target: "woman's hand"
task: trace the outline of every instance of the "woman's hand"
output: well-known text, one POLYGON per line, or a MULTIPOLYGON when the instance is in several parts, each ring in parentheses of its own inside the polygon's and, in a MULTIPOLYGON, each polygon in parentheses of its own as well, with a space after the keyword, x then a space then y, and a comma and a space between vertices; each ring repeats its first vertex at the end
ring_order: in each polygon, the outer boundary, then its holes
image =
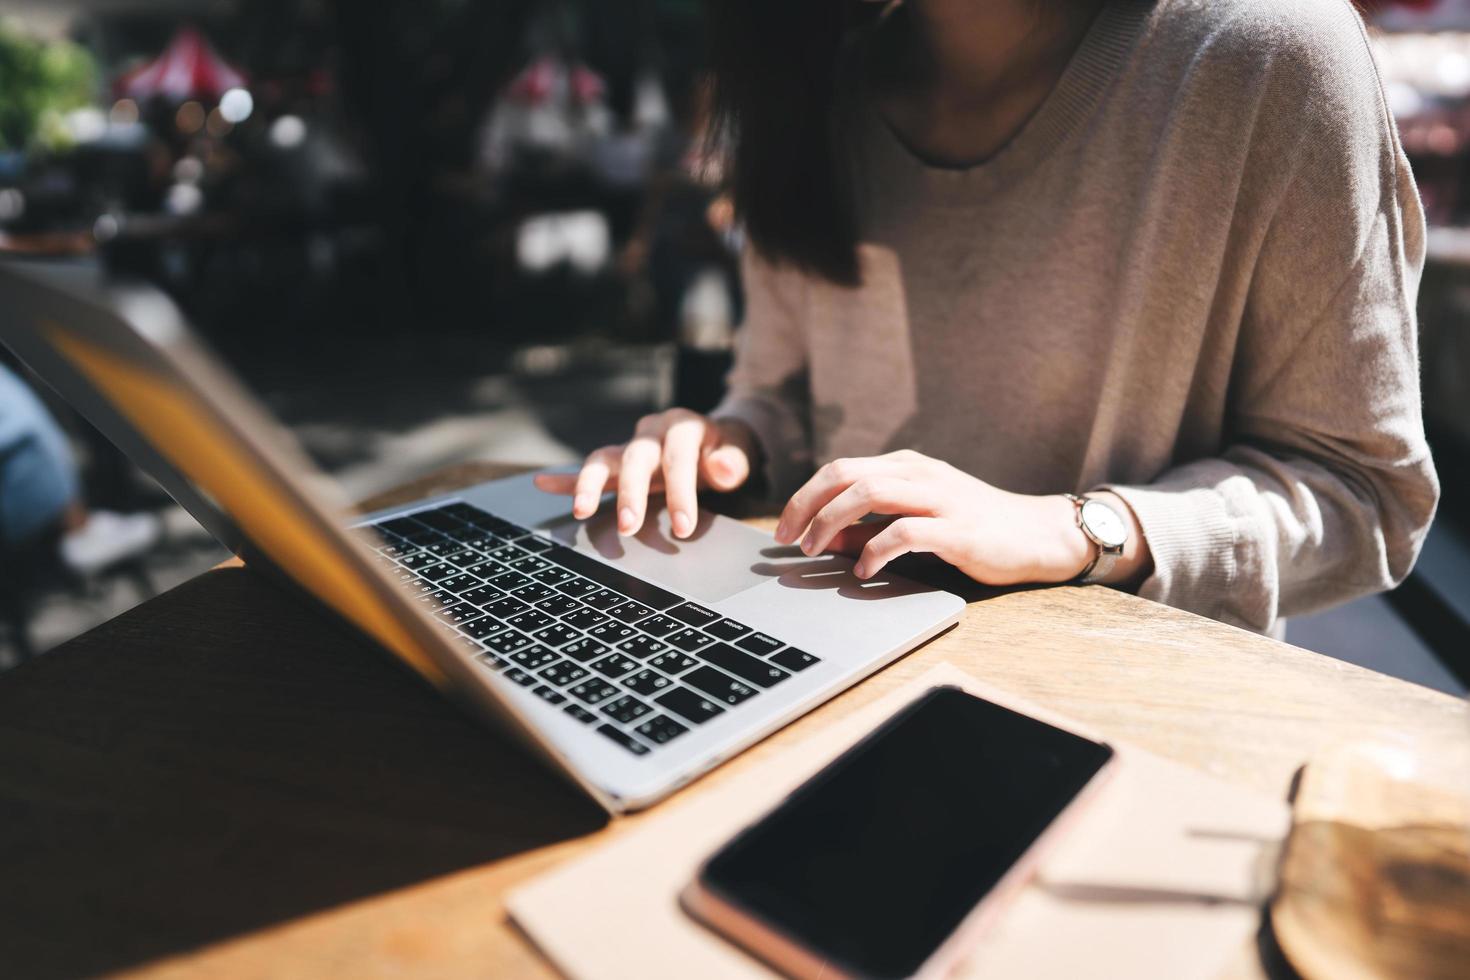
POLYGON ((602 447, 589 455, 578 474, 539 474, 534 481, 542 491, 573 495, 573 515, 582 520, 593 515, 610 483, 617 489, 617 528, 622 535, 635 534, 644 523, 649 493, 664 491, 674 534, 685 538, 695 530, 697 516, 697 489, 705 486, 724 493, 744 485, 753 469, 756 443, 750 428, 735 420, 713 420, 682 408, 643 417, 636 426, 634 438, 625 444, 602 447))
MULTIPOLYGON (((802 550, 810 556, 829 550, 859 556, 854 571, 862 579, 874 577, 888 562, 908 552, 930 552, 977 580, 990 585, 1061 582, 1075 578, 1092 559, 1096 548, 1077 526, 1073 503, 1060 495, 1031 496, 1005 492, 940 461, 906 449, 878 457, 837 460, 822 467, 788 502, 776 530, 777 543, 792 544, 800 538, 802 550), (871 514, 900 516, 889 523, 854 523, 871 514)), ((1113 505, 1130 520, 1131 512, 1120 502, 1113 505)))

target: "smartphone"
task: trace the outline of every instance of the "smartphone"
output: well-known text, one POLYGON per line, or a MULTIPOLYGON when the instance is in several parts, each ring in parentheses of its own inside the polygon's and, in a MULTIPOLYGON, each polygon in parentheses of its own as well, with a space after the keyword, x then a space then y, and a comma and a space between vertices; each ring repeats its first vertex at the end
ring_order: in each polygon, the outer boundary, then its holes
POLYGON ((896 978, 939 975, 950 967, 1010 893, 1024 883, 1043 847, 1109 769, 1115 753, 1107 746, 947 686, 924 694, 838 758, 708 859, 681 897, 687 911, 782 972, 795 977, 896 978))

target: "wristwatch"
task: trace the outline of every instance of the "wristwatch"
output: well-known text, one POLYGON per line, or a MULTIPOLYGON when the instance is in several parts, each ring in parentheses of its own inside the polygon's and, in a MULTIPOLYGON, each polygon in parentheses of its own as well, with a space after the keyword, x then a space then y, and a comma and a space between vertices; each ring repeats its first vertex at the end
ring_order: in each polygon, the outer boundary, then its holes
POLYGON ((1076 506, 1076 525, 1097 548, 1096 554, 1074 581, 1084 585, 1104 580, 1117 560, 1122 555, 1129 536, 1128 523, 1110 506, 1099 499, 1067 493, 1063 495, 1076 506))

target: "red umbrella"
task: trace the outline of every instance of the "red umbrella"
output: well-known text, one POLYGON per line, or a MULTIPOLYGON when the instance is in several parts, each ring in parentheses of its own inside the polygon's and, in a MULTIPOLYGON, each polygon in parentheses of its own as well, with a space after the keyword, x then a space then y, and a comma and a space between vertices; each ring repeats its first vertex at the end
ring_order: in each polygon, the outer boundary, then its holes
POLYGON ((189 25, 179 29, 164 51, 153 61, 119 77, 114 84, 115 95, 141 101, 157 97, 179 102, 191 99, 215 101, 228 89, 245 86, 246 76, 222 58, 202 33, 189 25))

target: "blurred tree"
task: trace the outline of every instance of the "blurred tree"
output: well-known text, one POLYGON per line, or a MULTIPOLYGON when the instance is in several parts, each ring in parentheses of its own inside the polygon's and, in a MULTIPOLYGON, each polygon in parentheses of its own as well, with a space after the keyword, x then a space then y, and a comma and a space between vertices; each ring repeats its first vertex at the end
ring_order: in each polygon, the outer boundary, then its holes
POLYGON ((37 147, 52 149, 64 147, 70 140, 62 121, 65 112, 88 105, 94 93, 96 66, 90 54, 80 47, 67 41, 44 41, 26 36, 13 24, 0 21, 0 150, 19 151, 37 147))

